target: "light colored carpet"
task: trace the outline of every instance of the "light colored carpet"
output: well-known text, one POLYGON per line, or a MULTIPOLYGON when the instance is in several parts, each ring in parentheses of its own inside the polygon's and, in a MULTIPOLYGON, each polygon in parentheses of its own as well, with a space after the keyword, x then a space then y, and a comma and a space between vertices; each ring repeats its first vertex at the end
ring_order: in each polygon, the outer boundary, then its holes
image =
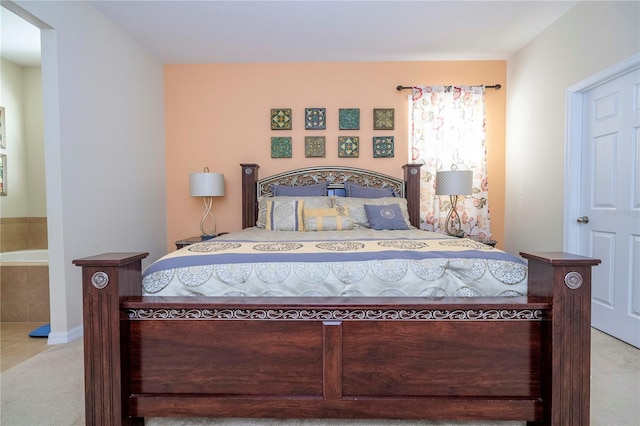
MULTIPOLYGON (((82 341, 77 340, 68 344, 52 346, 43 352, 7 370, 0 375, 1 416, 0 421, 1 426, 69 426, 84 425, 84 403, 82 341)), ((591 426, 640 426, 640 351, 596 330, 592 331, 591 426)), ((426 422, 418 421, 358 420, 242 419, 167 419, 153 418, 145 420, 148 426, 307 426, 404 426, 445 425, 486 426, 493 425, 507 426, 524 425, 520 422, 426 422)))

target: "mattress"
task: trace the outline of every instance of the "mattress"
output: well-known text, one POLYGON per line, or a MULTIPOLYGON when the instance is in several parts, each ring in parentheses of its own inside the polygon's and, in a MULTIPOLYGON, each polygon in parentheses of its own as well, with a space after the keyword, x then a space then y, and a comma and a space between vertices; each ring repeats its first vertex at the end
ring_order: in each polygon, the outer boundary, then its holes
POLYGON ((306 232, 292 231, 270 231, 254 227, 189 246, 168 254, 147 267, 143 274, 143 295, 168 296, 262 297, 441 297, 517 296, 527 294, 527 268, 523 260, 502 251, 469 239, 453 238, 419 229, 380 231, 364 228, 345 231, 306 232))

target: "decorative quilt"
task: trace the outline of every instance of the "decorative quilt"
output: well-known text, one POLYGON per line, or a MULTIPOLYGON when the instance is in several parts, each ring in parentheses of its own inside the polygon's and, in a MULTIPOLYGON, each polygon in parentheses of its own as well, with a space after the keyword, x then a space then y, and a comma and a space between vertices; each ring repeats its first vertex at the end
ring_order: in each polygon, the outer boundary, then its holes
POLYGON ((293 297, 326 296, 355 297, 381 297, 512 296, 525 295, 527 290, 527 268, 522 260, 492 247, 467 239, 452 238, 420 230, 394 231, 363 230, 316 232, 282 232, 253 228, 227 235, 172 252, 150 265, 143 274, 143 290, 146 295, 179 296, 192 295, 238 297, 262 296, 293 297))

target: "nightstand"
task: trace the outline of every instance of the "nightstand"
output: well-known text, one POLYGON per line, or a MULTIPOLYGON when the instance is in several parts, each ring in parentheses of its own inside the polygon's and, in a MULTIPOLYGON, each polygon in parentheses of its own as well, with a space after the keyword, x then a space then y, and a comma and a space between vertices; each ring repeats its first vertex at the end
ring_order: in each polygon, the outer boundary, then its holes
POLYGON ((183 239, 179 240, 175 242, 176 248, 176 249, 180 249, 186 246, 193 244, 211 240, 218 236, 222 235, 227 234, 226 232, 223 232, 216 234, 216 236, 208 238, 204 238, 201 236, 196 236, 183 239))
POLYGON ((496 240, 483 238, 475 237, 470 237, 466 237, 475 241, 482 243, 489 246, 494 247, 496 246, 497 242, 496 240))

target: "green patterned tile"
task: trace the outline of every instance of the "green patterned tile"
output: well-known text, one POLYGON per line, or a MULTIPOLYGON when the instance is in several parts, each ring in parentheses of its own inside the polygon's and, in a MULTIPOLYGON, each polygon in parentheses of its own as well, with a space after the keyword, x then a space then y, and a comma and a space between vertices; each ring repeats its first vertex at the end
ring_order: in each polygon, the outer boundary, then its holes
POLYGON ((340 109, 339 111, 339 130, 360 130, 360 108, 340 109))
POLYGON ((292 137, 271 137, 271 158, 292 158, 292 137))

